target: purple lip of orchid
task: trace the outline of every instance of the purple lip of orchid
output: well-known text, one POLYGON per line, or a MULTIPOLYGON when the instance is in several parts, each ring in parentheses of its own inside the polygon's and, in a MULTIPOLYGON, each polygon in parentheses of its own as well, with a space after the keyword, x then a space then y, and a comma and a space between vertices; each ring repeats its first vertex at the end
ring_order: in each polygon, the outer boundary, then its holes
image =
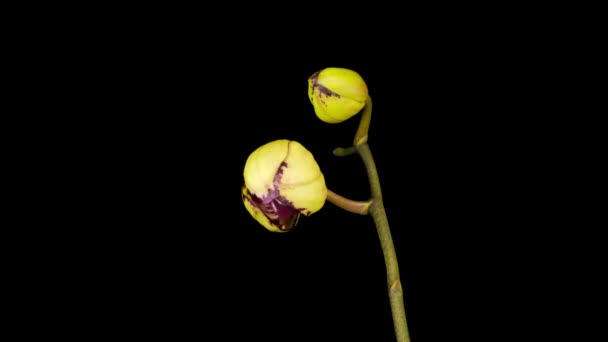
POLYGON ((277 184, 280 184, 283 173, 283 169, 288 166, 284 161, 280 166, 274 178, 273 184, 274 184, 273 188, 268 190, 268 193, 261 198, 251 193, 247 190, 248 198, 243 195, 243 200, 247 200, 255 207, 264 213, 271 223, 283 231, 288 231, 296 225, 299 219, 300 214, 303 209, 295 208, 293 203, 280 194, 277 184))

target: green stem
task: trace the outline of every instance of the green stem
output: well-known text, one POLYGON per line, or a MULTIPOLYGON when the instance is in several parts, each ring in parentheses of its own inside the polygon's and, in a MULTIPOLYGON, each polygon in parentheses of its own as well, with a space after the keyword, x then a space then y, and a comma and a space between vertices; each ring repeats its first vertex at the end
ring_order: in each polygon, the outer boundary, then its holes
POLYGON ((410 340, 407 324, 403 299, 403 291, 400 279, 398 263, 385 209, 383 203, 379 179, 374 161, 368 144, 364 143, 357 146, 357 149, 365 165, 368 175, 372 196, 372 202, 369 211, 374 220, 384 256, 387 274, 387 279, 389 287, 389 296, 395 333, 398 342, 409 342, 410 340))
POLYGON ((344 197, 339 195, 328 189, 327 190, 327 200, 337 206, 343 209, 352 213, 363 215, 367 215, 372 201, 355 201, 344 197))
POLYGON ((355 147, 353 146, 345 148, 339 147, 338 147, 333 150, 333 153, 335 156, 342 157, 350 155, 357 153, 357 151, 355 147))
POLYGON ((371 120, 372 106, 372 101, 370 96, 368 96, 367 100, 362 112, 359 126, 354 139, 354 146, 357 146, 361 144, 367 143, 368 137, 368 133, 371 120))
POLYGON ((374 220, 384 256, 387 274, 388 289, 393 321, 396 337, 398 342, 409 342, 410 340, 407 324, 403 299, 403 291, 400 279, 398 263, 385 209, 383 203, 379 178, 374 160, 368 144, 368 133, 371 120, 372 104, 371 97, 368 96, 354 141, 354 146, 364 162, 368 176, 372 198, 372 202, 369 211, 374 220))

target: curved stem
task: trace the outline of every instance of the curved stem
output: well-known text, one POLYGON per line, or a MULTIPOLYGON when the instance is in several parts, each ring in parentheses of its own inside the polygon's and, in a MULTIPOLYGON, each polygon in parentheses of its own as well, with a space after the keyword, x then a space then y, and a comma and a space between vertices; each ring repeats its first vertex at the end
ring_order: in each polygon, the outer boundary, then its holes
POLYGON ((360 123, 354 139, 354 146, 357 146, 361 144, 367 143, 368 137, 368 133, 371 120, 372 106, 372 101, 370 96, 367 97, 366 103, 363 109, 363 113, 361 115, 360 123))
POLYGON ((352 213, 363 215, 368 215, 369 208, 372 202, 370 201, 354 201, 339 195, 328 189, 327 192, 327 200, 337 206, 343 209, 352 213))
POLYGON ((389 296, 394 326, 397 339, 398 342, 409 342, 410 340, 407 324, 403 299, 403 291, 400 280, 398 263, 385 209, 383 203, 381 189, 376 167, 368 143, 363 143, 356 146, 359 153, 365 165, 369 179, 372 196, 372 204, 369 210, 374 220, 384 256, 387 274, 387 278, 389 289, 389 296))
POLYGON ((368 96, 365 106, 362 113, 359 126, 354 139, 354 143, 352 148, 337 148, 332 152, 337 156, 345 156, 353 153, 353 147, 358 153, 364 162, 368 176, 372 197, 369 212, 374 220, 384 256, 387 274, 388 290, 395 334, 398 342, 410 342, 410 338, 407 323, 403 299, 403 290, 400 279, 398 263, 387 217, 383 202, 379 179, 375 163, 370 149, 368 143, 368 133, 371 121, 372 105, 371 97, 368 96))
POLYGON ((353 146, 348 147, 344 148, 339 146, 332 151, 335 156, 342 157, 357 153, 357 146, 361 144, 367 143, 369 127, 371 122, 372 105, 372 101, 369 95, 364 106, 357 132, 356 132, 354 140, 353 146))

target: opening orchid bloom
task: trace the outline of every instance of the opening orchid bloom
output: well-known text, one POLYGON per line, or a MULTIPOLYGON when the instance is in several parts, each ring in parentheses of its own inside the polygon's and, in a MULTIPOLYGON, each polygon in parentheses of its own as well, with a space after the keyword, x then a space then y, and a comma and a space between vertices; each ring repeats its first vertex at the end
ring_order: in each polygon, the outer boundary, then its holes
POLYGON ((362 77, 356 72, 352 70, 341 68, 327 68, 313 74, 308 80, 309 90, 309 98, 314 108, 316 115, 323 121, 329 123, 340 123, 350 118, 359 112, 365 105, 368 95, 368 89, 366 84, 362 77))
POLYGON ((282 139, 265 144, 251 153, 246 162, 243 175, 245 183, 242 189, 242 199, 247 210, 257 221, 270 231, 277 232, 287 232, 297 224, 300 214, 308 216, 320 210, 324 205, 327 195, 327 190, 323 174, 313 156, 307 149, 297 142, 282 139))

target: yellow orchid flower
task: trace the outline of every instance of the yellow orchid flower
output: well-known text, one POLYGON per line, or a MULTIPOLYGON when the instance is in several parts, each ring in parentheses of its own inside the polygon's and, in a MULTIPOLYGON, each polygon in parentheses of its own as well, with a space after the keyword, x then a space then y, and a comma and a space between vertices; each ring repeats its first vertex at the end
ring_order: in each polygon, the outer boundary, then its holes
POLYGON ((309 90, 309 98, 314 108, 316 115, 323 121, 329 123, 337 123, 342 122, 350 118, 359 112, 365 105, 368 95, 368 89, 366 84, 362 77, 355 71, 348 69, 330 67, 332 68, 326 68, 313 74, 308 80, 309 90))
POLYGON ((245 183, 242 189, 242 199, 247 210, 257 221, 270 231, 277 232, 284 232, 289 230, 297 224, 300 214, 308 216, 322 208, 328 195, 324 177, 312 154, 298 142, 282 139, 265 144, 258 148, 248 157, 243 172, 245 183))

